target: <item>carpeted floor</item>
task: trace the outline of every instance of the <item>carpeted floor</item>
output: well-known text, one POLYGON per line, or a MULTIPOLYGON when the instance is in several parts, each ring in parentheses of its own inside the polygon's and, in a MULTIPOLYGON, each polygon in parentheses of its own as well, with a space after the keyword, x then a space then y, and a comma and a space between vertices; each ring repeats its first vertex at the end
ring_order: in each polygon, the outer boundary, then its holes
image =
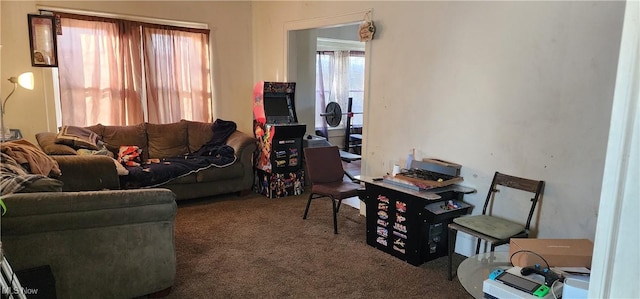
MULTIPOLYGON (((471 298, 456 279, 448 281, 446 277, 446 256, 416 267, 366 244, 365 219, 357 210, 345 205, 341 209, 338 221, 339 235, 333 234, 330 200, 326 199, 313 200, 307 221, 302 219, 308 193, 272 200, 254 193, 241 197, 233 195, 203 200, 179 202, 175 231, 177 264, 176 280, 169 298, 388 298, 471 298)), ((461 263, 462 257, 457 255, 455 264, 461 263)))

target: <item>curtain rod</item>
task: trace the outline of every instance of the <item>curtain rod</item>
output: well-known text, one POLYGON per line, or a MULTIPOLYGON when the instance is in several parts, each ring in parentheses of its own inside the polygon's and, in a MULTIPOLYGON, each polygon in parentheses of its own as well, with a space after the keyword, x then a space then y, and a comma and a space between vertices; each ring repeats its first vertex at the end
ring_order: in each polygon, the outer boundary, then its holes
POLYGON ((200 29, 209 29, 208 24, 204 23, 181 21, 148 17, 101 12, 94 11, 73 9, 47 6, 36 5, 36 8, 40 11, 46 11, 66 13, 93 16, 98 17, 122 19, 130 21, 137 21, 155 24, 200 29))

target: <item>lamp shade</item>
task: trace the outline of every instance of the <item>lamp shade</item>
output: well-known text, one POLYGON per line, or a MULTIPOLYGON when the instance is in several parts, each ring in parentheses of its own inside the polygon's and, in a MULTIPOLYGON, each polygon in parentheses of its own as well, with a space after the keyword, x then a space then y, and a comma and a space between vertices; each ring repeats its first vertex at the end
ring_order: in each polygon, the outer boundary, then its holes
POLYGON ((33 90, 34 88, 34 76, 32 72, 25 72, 18 76, 18 84, 22 87, 29 90, 33 90))

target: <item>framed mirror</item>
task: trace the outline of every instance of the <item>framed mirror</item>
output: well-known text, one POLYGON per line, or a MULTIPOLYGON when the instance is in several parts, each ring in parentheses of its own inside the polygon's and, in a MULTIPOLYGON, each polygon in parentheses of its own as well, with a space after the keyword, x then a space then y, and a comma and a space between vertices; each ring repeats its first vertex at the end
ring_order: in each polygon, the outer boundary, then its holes
POLYGON ((31 64, 35 67, 58 67, 57 52, 57 46, 55 26, 55 17, 51 15, 44 15, 28 14, 28 22, 31 57, 31 64))

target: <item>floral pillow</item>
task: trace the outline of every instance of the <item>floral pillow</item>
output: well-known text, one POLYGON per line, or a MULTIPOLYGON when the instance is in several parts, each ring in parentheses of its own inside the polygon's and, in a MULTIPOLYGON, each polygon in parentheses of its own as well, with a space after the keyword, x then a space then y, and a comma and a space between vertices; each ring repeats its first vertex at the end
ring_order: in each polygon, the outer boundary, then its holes
POLYGON ((126 166, 139 166, 142 162, 141 158, 142 150, 137 146, 120 146, 118 154, 118 162, 119 162, 126 166))

